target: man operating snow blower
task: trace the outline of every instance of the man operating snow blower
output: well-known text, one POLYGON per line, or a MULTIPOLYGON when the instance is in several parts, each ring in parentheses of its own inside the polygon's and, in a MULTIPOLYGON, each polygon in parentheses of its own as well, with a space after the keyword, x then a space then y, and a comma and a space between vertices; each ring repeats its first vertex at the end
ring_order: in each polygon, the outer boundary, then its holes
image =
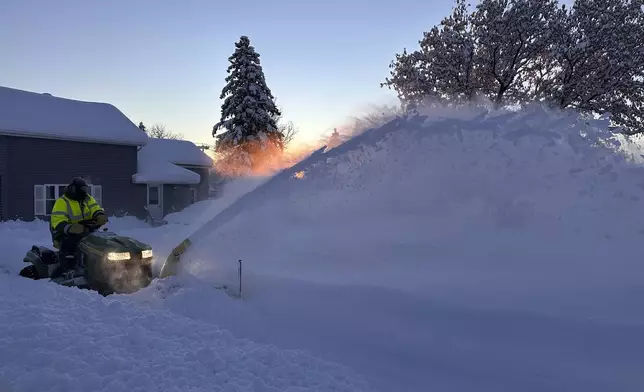
POLYGON ((109 221, 103 209, 89 193, 89 187, 86 181, 79 177, 75 177, 67 187, 63 196, 57 199, 51 212, 50 230, 52 235, 53 246, 60 251, 61 260, 60 267, 54 274, 55 276, 60 274, 73 266, 68 264, 74 261, 78 243, 87 229, 84 225, 78 222, 89 220, 94 220, 99 227, 104 225, 109 221))

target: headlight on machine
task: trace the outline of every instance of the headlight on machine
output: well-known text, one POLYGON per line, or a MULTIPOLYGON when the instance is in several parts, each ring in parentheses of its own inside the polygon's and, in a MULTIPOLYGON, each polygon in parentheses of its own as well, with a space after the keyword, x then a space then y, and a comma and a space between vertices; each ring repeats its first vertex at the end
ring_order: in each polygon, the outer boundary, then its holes
POLYGON ((119 261, 128 260, 132 257, 131 256, 129 252, 111 252, 107 254, 107 256, 108 260, 113 261, 119 261))
POLYGON ((153 256, 153 251, 151 250, 143 250, 141 256, 143 258, 152 258, 153 256))

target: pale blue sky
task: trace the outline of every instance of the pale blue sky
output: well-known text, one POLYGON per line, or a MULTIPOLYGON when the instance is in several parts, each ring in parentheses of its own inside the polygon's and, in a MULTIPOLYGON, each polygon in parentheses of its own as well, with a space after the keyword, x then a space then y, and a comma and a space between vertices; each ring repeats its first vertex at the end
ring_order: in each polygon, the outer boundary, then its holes
POLYGON ((415 48, 423 33, 449 13, 453 4, 451 0, 332 0, 316 1, 276 0, 221 1, 217 0, 116 0, 104 1, 72 0, 1 0, 0 6, 0 85, 78 99, 109 102, 121 109, 133 122, 160 123, 196 142, 212 143, 211 128, 219 119, 221 102, 219 98, 226 74, 227 62, 240 35, 248 35, 260 55, 267 81, 287 119, 294 121, 304 135, 312 138, 342 124, 346 119, 373 104, 395 101, 394 93, 378 85, 389 73, 388 64, 403 47, 415 48))

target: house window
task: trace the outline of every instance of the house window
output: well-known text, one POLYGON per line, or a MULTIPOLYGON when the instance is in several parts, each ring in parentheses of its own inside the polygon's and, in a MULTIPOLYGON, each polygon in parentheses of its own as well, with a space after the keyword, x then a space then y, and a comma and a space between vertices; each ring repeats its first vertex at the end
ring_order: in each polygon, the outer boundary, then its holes
POLYGON ((99 205, 102 206, 102 201, 103 203, 102 196, 102 186, 100 185, 90 185, 90 193, 94 198, 99 205))
MULTIPOLYGON (((67 186, 66 184, 44 184, 40 185, 34 185, 34 216, 50 216, 52 210, 56 200, 63 195, 67 186)), ((101 206, 102 204, 102 185, 90 185, 90 193, 101 206)))
POLYGON ((191 188, 191 204, 193 204, 197 202, 198 200, 198 190, 195 188, 191 188))

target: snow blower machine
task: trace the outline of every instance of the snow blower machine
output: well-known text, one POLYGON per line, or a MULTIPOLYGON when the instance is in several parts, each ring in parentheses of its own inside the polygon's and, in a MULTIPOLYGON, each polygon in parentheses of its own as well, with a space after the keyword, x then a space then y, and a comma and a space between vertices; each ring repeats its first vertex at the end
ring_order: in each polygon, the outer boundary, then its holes
POLYGON ((105 296, 116 293, 132 293, 152 283, 152 266, 153 254, 151 246, 131 238, 114 233, 105 228, 101 230, 94 220, 80 221, 86 229, 79 242, 75 254, 63 256, 60 252, 46 247, 34 245, 26 254, 23 261, 30 264, 21 270, 20 276, 35 279, 47 279, 58 284, 96 291, 105 296))

